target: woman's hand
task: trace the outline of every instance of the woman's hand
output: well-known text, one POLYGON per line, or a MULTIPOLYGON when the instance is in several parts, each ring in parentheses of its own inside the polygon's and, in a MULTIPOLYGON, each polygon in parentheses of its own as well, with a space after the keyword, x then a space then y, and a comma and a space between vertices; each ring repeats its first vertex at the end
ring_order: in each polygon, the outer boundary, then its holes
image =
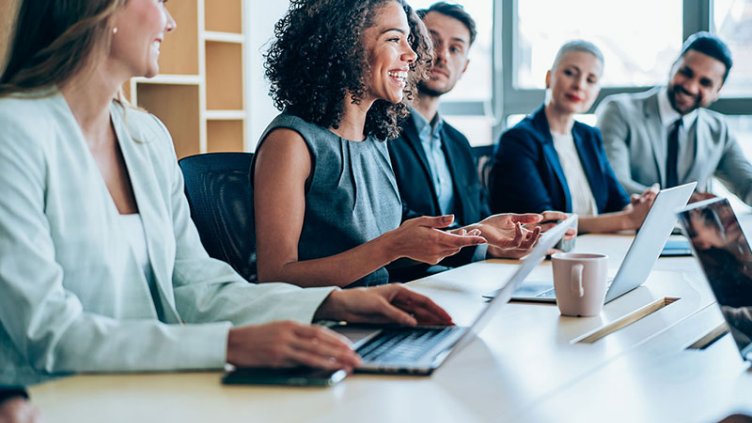
POLYGON ((631 196, 630 203, 625 209, 626 215, 624 229, 631 230, 639 229, 650 209, 657 195, 658 191, 657 187, 650 187, 641 194, 634 194, 631 196))
MULTIPOLYGON (((553 228, 560 223, 570 217, 570 215, 566 213, 558 211, 544 211, 541 215, 543 216, 542 221, 538 224, 541 228, 541 232, 544 233, 553 228)), ((569 240, 574 239, 577 235, 577 227, 567 229, 563 238, 565 240, 569 240)))
POLYGON ((712 193, 695 191, 691 196, 688 202, 691 203, 702 201, 714 198, 716 198, 716 195, 712 193))
POLYGON ((414 292, 398 284, 390 284, 369 288, 359 288, 335 291, 324 301, 315 314, 314 318, 319 319, 343 321, 358 323, 394 323, 407 326, 414 326, 418 324, 431 325, 450 325, 454 323, 448 313, 426 296, 414 292))
POLYGON ((41 421, 40 419, 38 410, 28 402, 27 398, 15 397, 0 403, 0 423, 33 423, 41 421))
POLYGON ((424 216, 407 220, 398 228, 384 235, 391 237, 391 245, 390 250, 394 251, 399 257, 407 257, 414 260, 430 264, 437 264, 444 258, 458 253, 462 248, 485 243, 486 239, 480 235, 480 231, 476 230, 454 231, 442 231, 441 229, 450 226, 454 220, 454 215, 432 217, 424 216))
POLYGON ((497 258, 520 258, 526 256, 538 241, 542 229, 534 225, 542 221, 542 216, 538 214, 497 214, 484 219, 479 223, 463 228, 469 230, 477 229, 488 242, 488 255, 497 258), (532 228, 524 226, 529 224, 532 228))
POLYGON ((250 325, 231 329, 228 336, 227 353, 227 362, 240 367, 288 367, 300 365, 326 369, 345 369, 349 371, 360 365, 360 359, 350 346, 347 340, 329 329, 312 325, 305 325, 290 321, 282 321, 259 325, 250 325))

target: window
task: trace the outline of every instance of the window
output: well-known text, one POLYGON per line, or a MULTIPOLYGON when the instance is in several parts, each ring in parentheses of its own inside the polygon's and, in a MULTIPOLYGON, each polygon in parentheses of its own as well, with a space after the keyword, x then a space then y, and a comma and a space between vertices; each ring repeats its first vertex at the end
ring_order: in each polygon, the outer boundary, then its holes
MULTIPOLYGON (((735 135, 736 140, 748 159, 752 161, 752 115, 738 115, 736 116, 727 116, 727 120, 730 132, 735 135)), ((713 186, 713 192, 718 195, 723 197, 727 197, 737 213, 748 213, 752 212, 752 208, 744 203, 728 191, 724 185, 719 181, 714 181, 713 186)))
POLYGON ((752 96, 752 51, 750 47, 752 43, 752 0, 715 0, 713 6, 713 27, 718 36, 728 44, 733 53, 734 65, 728 79, 722 91, 722 95, 726 97, 752 96))
POLYGON ((466 136, 473 147, 478 146, 491 145, 496 141, 493 137, 492 129, 494 125, 491 117, 480 115, 475 116, 471 115, 447 115, 445 120, 466 136))
POLYGON ((544 77, 561 45, 571 39, 583 39, 593 42, 603 51, 605 62, 603 86, 643 86, 664 83, 673 60, 680 49, 682 37, 682 0, 666 0, 658 2, 651 0, 632 0, 628 2, 616 2, 597 0, 535 1, 517 1, 517 13, 514 70, 515 77, 514 86, 518 88, 544 88, 544 77))
POLYGON ((748 159, 752 160, 752 115, 737 115, 735 116, 727 116, 726 120, 729 126, 730 133, 731 133, 735 136, 738 143, 748 159))
MULTIPOLYGON (((478 38, 470 53, 471 65, 454 90, 442 99, 441 111, 450 122, 468 135, 474 146, 494 142, 515 118, 510 116, 529 114, 544 101, 544 78, 559 47, 568 40, 580 38, 592 41, 603 50, 606 64, 601 93, 594 108, 603 97, 621 92, 638 92, 667 82, 669 72, 684 39, 695 31, 708 30, 717 32, 730 46, 734 55, 735 64, 720 99, 712 108, 728 115, 746 115, 752 108, 752 50, 747 46, 752 45, 752 0, 681 0, 613 2, 598 0, 456 0, 473 16, 478 26, 478 38)), ((410 0, 414 8, 426 8, 437 0, 410 0)))

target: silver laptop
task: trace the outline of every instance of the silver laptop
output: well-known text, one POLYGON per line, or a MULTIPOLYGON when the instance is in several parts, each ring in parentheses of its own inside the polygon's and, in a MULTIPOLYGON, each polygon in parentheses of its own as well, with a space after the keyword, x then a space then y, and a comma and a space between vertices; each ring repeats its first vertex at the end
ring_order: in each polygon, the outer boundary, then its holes
POLYGON ((415 327, 360 325, 340 325, 331 328, 349 338, 362 359, 362 365, 354 371, 361 373, 387 373, 428 375, 441 365, 452 352, 460 350, 473 339, 473 335, 479 333, 494 314, 509 301, 514 290, 543 259, 548 251, 563 237, 567 229, 574 226, 577 217, 572 216, 542 235, 532 252, 524 259, 511 277, 506 279, 504 286, 500 289, 498 294, 481 312, 469 327, 452 326, 448 327, 415 327))
MULTIPOLYGON (((697 183, 693 182, 687 184, 663 190, 659 192, 639 231, 636 235, 621 265, 613 279, 609 281, 610 285, 605 297, 607 303, 642 285, 647 278, 655 262, 659 256, 676 223, 675 212, 686 205, 697 183)), ((513 293, 512 300, 538 302, 555 303, 555 293, 552 280, 546 281, 531 281, 523 283, 518 290, 513 293)), ((494 292, 488 296, 495 296, 494 292)))
POLYGON ((678 213, 680 223, 689 239, 695 255, 699 260, 720 309, 743 359, 752 361, 752 250, 728 200, 719 198, 693 204, 678 213))

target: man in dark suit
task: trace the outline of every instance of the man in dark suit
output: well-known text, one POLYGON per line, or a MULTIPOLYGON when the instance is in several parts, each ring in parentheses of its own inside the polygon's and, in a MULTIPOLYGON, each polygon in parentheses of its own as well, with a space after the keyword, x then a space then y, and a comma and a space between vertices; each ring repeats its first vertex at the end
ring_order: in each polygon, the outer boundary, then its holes
MULTIPOLYGON (((404 123, 400 137, 389 142, 389 150, 403 205, 403 219, 425 215, 437 215, 454 214, 457 226, 480 230, 489 243, 481 246, 463 249, 459 254, 444 260, 441 264, 447 266, 455 266, 490 257, 516 257, 526 254, 528 250, 513 251, 494 244, 494 239, 500 239, 498 231, 507 231, 518 223, 536 223, 541 218, 536 215, 491 215, 484 188, 479 179, 476 162, 467 138, 459 131, 443 120, 438 111, 441 96, 451 91, 464 73, 469 63, 468 54, 477 34, 475 21, 460 5, 438 2, 425 9, 417 11, 432 36, 434 47, 434 63, 428 79, 419 83, 417 96, 412 105, 411 114, 404 123)), ((565 217, 559 214, 544 217, 553 220, 565 217)), ((392 268, 389 274, 404 275, 392 268)), ((410 276, 421 276, 414 271, 410 276)))

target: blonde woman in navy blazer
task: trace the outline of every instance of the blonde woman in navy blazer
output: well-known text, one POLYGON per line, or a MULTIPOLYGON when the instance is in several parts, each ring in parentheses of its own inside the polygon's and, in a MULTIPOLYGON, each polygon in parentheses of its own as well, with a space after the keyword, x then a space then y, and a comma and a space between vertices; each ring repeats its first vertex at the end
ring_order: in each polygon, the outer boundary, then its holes
POLYGON ((582 232, 609 232, 639 228, 655 196, 655 191, 651 189, 630 199, 617 180, 604 152, 600 130, 574 120, 575 114, 587 112, 598 95, 603 67, 603 57, 599 49, 591 43, 579 40, 567 43, 558 51, 553 66, 546 74, 547 102, 532 114, 503 134, 494 154, 494 164, 491 174, 490 199, 493 212, 539 213, 549 209, 570 213, 577 212, 580 216, 578 229, 582 232))
POLYGON ((307 290, 281 283, 258 285, 248 284, 226 264, 210 258, 201 245, 183 193, 183 182, 168 131, 155 117, 113 100, 122 84, 133 76, 154 76, 157 72, 160 40, 176 26, 161 0, 73 0, 69 1, 23 1, 7 70, 0 77, 0 293, 0 385, 30 384, 52 376, 73 372, 162 371, 192 369, 222 369, 227 362, 240 366, 284 366, 301 364, 318 367, 353 368, 359 360, 348 344, 331 331, 304 323, 317 319, 381 322, 449 324, 450 317, 431 301, 398 285, 347 291, 326 287, 307 290))

